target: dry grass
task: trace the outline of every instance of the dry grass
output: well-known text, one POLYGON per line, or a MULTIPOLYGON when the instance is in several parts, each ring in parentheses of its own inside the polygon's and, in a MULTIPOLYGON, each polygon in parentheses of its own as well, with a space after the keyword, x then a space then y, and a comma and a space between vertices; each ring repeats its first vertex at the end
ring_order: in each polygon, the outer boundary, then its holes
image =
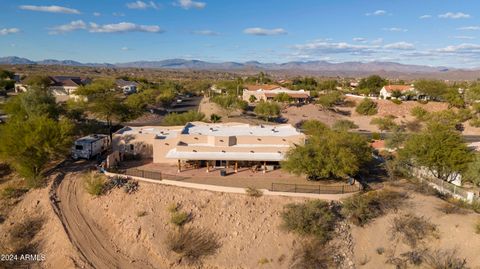
POLYGON ((248 196, 255 197, 257 198, 262 196, 263 194, 263 192, 262 191, 257 189, 253 187, 247 187, 245 190, 245 191, 248 196))
POLYGON ((333 258, 336 251, 334 247, 327 244, 323 244, 317 240, 311 241, 305 241, 301 243, 299 247, 295 249, 291 260, 290 269, 321 269, 336 268, 336 266, 333 258))
POLYGON ((474 227, 475 229, 475 233, 480 235, 480 219, 478 220, 477 221, 474 227))
POLYGON ((169 233, 165 242, 168 249, 180 255, 180 259, 190 264, 199 262, 203 257, 215 254, 218 249, 221 246, 217 235, 207 230, 196 228, 186 228, 182 229, 179 229, 169 233))
POLYGON ((464 269, 468 268, 467 266, 466 259, 460 258, 458 256, 457 249, 452 249, 450 250, 436 250, 431 252, 426 255, 426 264, 428 264, 429 268, 434 269, 464 269))
POLYGON ((446 204, 443 204, 437 208, 440 211, 446 214, 455 214, 464 215, 468 213, 469 212, 465 209, 458 206, 454 204, 444 203, 446 204))
POLYGON ((82 177, 84 181, 84 186, 86 191, 90 194, 95 196, 99 196, 103 194, 104 192, 106 180, 105 176, 96 172, 87 172, 89 173, 85 173, 82 177))
POLYGON ((397 239, 401 240, 406 244, 414 248, 420 243, 428 237, 438 238, 438 230, 437 226, 433 224, 423 216, 422 217, 416 216, 412 214, 405 214, 394 218, 391 224, 390 230, 392 239, 397 239))

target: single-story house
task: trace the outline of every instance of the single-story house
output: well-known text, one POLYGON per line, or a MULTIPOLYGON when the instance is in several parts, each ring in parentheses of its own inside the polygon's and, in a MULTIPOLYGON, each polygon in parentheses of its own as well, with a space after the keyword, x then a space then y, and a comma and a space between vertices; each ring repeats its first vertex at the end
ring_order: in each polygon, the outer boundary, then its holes
POLYGON ((416 95, 418 94, 414 87, 411 85, 385 85, 380 91, 379 98, 382 99, 395 99, 397 98, 393 96, 395 92, 399 92, 400 94, 413 93, 416 95))
POLYGON ((247 85, 243 91, 242 98, 244 101, 251 102, 251 96, 255 96, 255 102, 262 101, 269 101, 274 100, 277 95, 281 93, 284 93, 291 97, 295 102, 302 103, 307 103, 310 99, 310 91, 300 90, 291 90, 281 86, 264 84, 266 85, 247 85))
MULTIPOLYGON (((56 96, 69 96, 74 94, 78 87, 86 85, 92 81, 90 79, 73 76, 48 76, 49 80, 50 80, 49 84, 48 89, 51 90, 52 94, 56 96)), ((28 90, 28 85, 26 84, 25 79, 16 83, 15 84, 15 92, 24 92, 28 90)))
POLYGON ((115 83, 116 83, 116 86, 122 90, 124 94, 129 95, 127 94, 132 94, 137 92, 138 84, 137 82, 124 80, 122 79, 117 79, 115 83))
POLYGON ((235 167, 235 172, 240 167, 263 167, 264 171, 268 167, 273 168, 278 166, 285 157, 288 150, 296 145, 304 145, 306 136, 290 124, 278 125, 252 125, 241 123, 219 123, 189 122, 185 126, 163 127, 159 126, 131 127, 125 127, 114 133, 112 143, 114 152, 119 152, 119 156, 134 155, 152 159, 153 163, 178 164, 178 170, 181 171, 183 164, 193 163, 198 167, 206 167, 207 172, 212 167, 228 167, 229 163, 235 167))

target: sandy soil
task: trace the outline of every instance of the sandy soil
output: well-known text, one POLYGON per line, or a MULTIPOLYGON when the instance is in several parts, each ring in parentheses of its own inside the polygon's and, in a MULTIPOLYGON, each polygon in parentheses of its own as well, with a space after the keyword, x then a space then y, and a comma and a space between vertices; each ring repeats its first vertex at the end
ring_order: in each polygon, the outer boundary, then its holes
POLYGON ((378 219, 364 227, 359 227, 352 225, 352 233, 355 243, 355 254, 356 264, 361 268, 394 268, 394 266, 385 264, 389 251, 395 250, 395 256, 412 249, 402 242, 394 249, 390 229, 394 217, 400 214, 407 213, 412 213, 418 216, 424 216, 434 224, 438 226, 440 236, 439 239, 432 238, 426 242, 425 246, 431 250, 442 249, 458 249, 458 256, 466 259, 469 268, 480 268, 480 255, 478 255, 480 247, 480 235, 474 233, 474 225, 480 218, 480 214, 470 213, 465 215, 453 214, 446 214, 438 210, 439 207, 446 203, 438 198, 415 193, 411 193, 411 199, 408 200, 408 204, 397 212, 389 214, 378 219), (384 247, 385 251, 384 255, 379 255, 375 250, 380 247, 384 247), (364 260, 369 261, 363 266, 359 266, 364 260))
MULTIPOLYGON (((11 212, 5 222, 0 225, 0 234, 6 235, 13 224, 28 215, 42 216, 46 219, 45 225, 35 239, 40 245, 41 252, 47 255, 47 260, 33 268, 219 268, 288 268, 292 253, 299 240, 298 235, 287 233, 279 228, 281 222, 280 213, 287 203, 302 202, 307 199, 287 197, 266 197, 254 198, 239 194, 228 194, 186 189, 178 187, 141 183, 138 193, 127 195, 120 189, 114 189, 107 195, 95 198, 85 193, 77 171, 65 171, 65 177, 57 189, 59 217, 55 214, 55 209, 49 201, 49 188, 29 191, 11 212), (165 238, 174 228, 170 222, 170 214, 167 209, 173 203, 180 203, 183 211, 190 212, 194 218, 186 225, 208 229, 219 236, 221 245, 217 253, 204 259, 201 266, 191 267, 178 263, 178 257, 165 247, 165 238), (269 260, 266 264, 260 265, 259 260, 269 260)), ((479 214, 447 215, 437 210, 444 202, 434 197, 412 193, 407 205, 400 210, 377 219, 365 227, 350 226, 336 238, 351 237, 353 244, 353 258, 357 268, 395 268, 385 264, 386 254, 380 255, 375 252, 378 247, 383 247, 387 250, 393 245, 389 236, 389 227, 394 216, 403 212, 412 212, 417 215, 426 217, 440 228, 440 238, 430 240, 426 245, 432 249, 448 249, 456 247, 472 268, 480 268, 480 257, 477 252, 480 247, 480 236, 474 233, 474 223, 480 218, 479 214), (361 266, 365 259, 369 262, 361 266)), ((396 254, 409 249, 405 246, 399 245, 396 254)), ((64 177, 61 172, 53 177, 64 177)), ((1 236, 0 241, 5 240, 6 236, 1 236)))

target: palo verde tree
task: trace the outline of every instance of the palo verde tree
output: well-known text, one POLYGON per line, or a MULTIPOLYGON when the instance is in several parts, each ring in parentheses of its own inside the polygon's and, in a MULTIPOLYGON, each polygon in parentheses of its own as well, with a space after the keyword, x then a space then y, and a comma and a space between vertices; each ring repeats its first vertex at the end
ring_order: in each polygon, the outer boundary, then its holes
POLYGON ((461 174, 467 170, 468 164, 472 159, 472 154, 460 134, 450 126, 437 122, 429 122, 427 128, 419 133, 410 135, 406 141, 403 149, 399 151, 400 158, 407 161, 416 167, 422 167, 427 169, 437 178, 448 181, 452 181, 456 179, 456 175, 461 174))
POLYGON ((62 157, 67 153, 72 140, 73 125, 68 120, 64 119, 59 120, 58 109, 53 97, 45 89, 35 88, 10 99, 7 103, 4 110, 9 114, 9 119, 6 124, 0 126, 0 159, 6 162, 17 171, 20 175, 26 179, 27 183, 30 187, 35 187, 41 185, 44 171, 47 165, 51 162, 62 157))
POLYGON ((322 94, 318 96, 317 104, 319 104, 322 109, 326 110, 334 108, 337 104, 341 103, 344 99, 344 97, 340 92, 336 91, 332 91, 325 94, 322 94))
POLYGON ((286 170, 297 175, 306 175, 310 180, 331 179, 344 179, 357 174, 363 165, 370 161, 371 157, 371 149, 366 138, 358 134, 341 131, 334 131, 329 129, 324 125, 314 120, 310 120, 305 123, 308 127, 308 138, 306 144, 293 148, 287 153, 286 160, 282 163, 282 167, 286 170))
POLYGON ((363 92, 371 94, 379 94, 379 93, 383 86, 387 85, 388 81, 385 79, 377 75, 373 75, 366 78, 361 79, 359 83, 358 88, 359 89, 363 92))
POLYGON ((264 119, 267 121, 272 118, 277 118, 280 114, 280 110, 281 110, 280 106, 276 103, 274 102, 270 102, 260 101, 256 106, 254 110, 255 114, 259 117, 264 119))
POLYGON ((447 84, 441 81, 435 80, 420 80, 415 83, 415 89, 419 91, 421 93, 431 97, 431 98, 436 99, 441 99, 447 91, 448 86, 447 85, 447 84))

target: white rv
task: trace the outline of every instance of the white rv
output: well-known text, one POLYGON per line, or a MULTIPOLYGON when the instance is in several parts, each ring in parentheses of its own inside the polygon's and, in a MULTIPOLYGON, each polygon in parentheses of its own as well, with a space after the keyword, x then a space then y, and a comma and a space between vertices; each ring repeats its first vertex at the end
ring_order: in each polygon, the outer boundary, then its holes
POLYGON ((110 144, 110 139, 108 135, 98 134, 94 134, 92 135, 86 136, 76 140, 72 149, 72 159, 90 159, 99 155, 107 151, 110 144))

